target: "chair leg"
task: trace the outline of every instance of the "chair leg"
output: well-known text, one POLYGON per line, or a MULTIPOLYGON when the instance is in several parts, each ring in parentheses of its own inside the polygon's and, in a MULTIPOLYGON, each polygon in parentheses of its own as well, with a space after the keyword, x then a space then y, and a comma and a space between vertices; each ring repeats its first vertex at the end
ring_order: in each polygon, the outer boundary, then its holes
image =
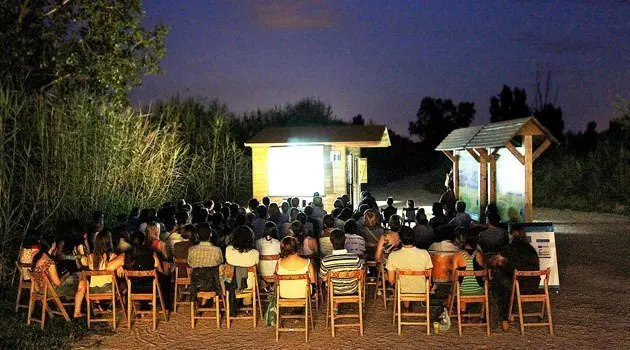
POLYGON ((33 295, 32 296, 33 291, 31 288, 31 295, 29 295, 28 313, 27 316, 27 325, 30 325, 31 321, 32 314, 34 306, 34 302, 35 302, 33 295))
POLYGON ((547 294, 545 305, 546 303, 547 314, 549 325, 549 327, 550 335, 554 336, 553 329, 553 324, 551 312, 550 300, 548 295, 547 294))
POLYGON ((217 329, 220 329, 220 309, 219 311, 220 305, 220 300, 219 296, 215 296, 214 298, 215 308, 215 313, 217 329))
POLYGON ((360 331, 360 335, 363 336, 363 302, 361 293, 360 292, 359 299, 359 321, 360 331))
POLYGON ((305 342, 308 342, 308 331, 309 327, 308 320, 309 307, 310 301, 310 297, 311 296, 307 295, 305 305, 305 342))
POLYGON ((511 291, 510 296, 510 298, 508 310, 508 319, 511 323, 514 319, 513 318, 513 313, 514 299, 516 291, 516 283, 518 282, 513 282, 511 291))
POLYGON ((131 285, 132 284, 128 283, 127 298, 127 325, 129 330, 131 328, 131 324, 132 304, 132 300, 131 285))
POLYGON ((20 302, 22 289, 23 285, 22 277, 20 276, 18 284, 18 288, 16 301, 15 306, 15 312, 17 313, 19 309, 20 302))
POLYGON ((152 328, 154 332, 156 331, 157 319, 157 306, 156 287, 157 283, 155 280, 154 283, 153 293, 152 300, 152 318, 153 324, 152 328))
POLYGON ((230 329, 231 324, 230 315, 230 309, 231 307, 230 302, 229 291, 226 291, 226 315, 227 325, 227 329, 230 329))
MULTIPOLYGON (((116 303, 115 290, 113 290, 112 293, 112 325, 114 331, 116 328, 116 303)), ((115 288, 115 286, 112 286, 112 288, 115 288)))
POLYGON ((177 274, 175 277, 174 289, 173 296, 173 309, 174 313, 178 313, 177 312, 178 291, 177 274))
POLYGON ((44 329, 45 319, 47 311, 47 302, 45 293, 44 296, 42 299, 42 306, 41 323, 41 327, 42 331, 44 329))
POLYGON ((256 289, 254 289, 252 293, 252 299, 253 297, 252 304, 252 311, 253 327, 256 328, 257 322, 257 314, 256 310, 257 300, 256 289))
MULTIPOLYGON (((279 338, 279 329, 281 322, 281 307, 278 306, 278 303, 277 306, 277 317, 275 329, 276 342, 278 342, 279 338)), ((228 329, 229 327, 229 315, 228 317, 228 329)))
POLYGON ((461 302, 459 294, 459 293, 458 289, 456 292, 457 310, 458 327, 458 331, 460 338, 462 335, 462 326, 461 307, 461 302))
MULTIPOLYGON (((330 313, 331 331, 332 337, 335 337, 335 324, 334 305, 334 297, 331 292, 330 294, 329 292, 329 298, 331 299, 330 304, 330 313)), ((331 290, 332 292, 332 288, 330 288, 331 290)))
POLYGON ((486 329, 486 333, 489 337, 490 333, 490 319, 489 300, 487 291, 487 287, 486 289, 485 298, 485 313, 486 329))
POLYGON ((520 289, 518 284, 516 285, 517 301, 518 305, 519 321, 520 325, 521 335, 524 335, 524 323, 522 305, 520 293, 520 289))
POLYGON ((325 307, 326 308, 325 327, 327 329, 328 329, 328 325, 330 321, 329 318, 330 312, 331 314, 332 309, 330 305, 330 293, 331 292, 327 291, 325 307))
POLYGON ((191 299, 190 304, 190 313, 191 329, 194 329, 195 327, 195 303, 197 302, 191 299))
POLYGON ((402 331, 402 324, 401 326, 402 317, 401 302, 399 292, 398 294, 398 290, 396 293, 396 297, 397 301, 396 300, 396 305, 398 312, 397 316, 398 324, 398 334, 401 335, 402 331))
POLYGON ((168 320, 167 309, 166 309, 162 292, 160 287, 156 279, 156 287, 159 299, 160 305, 162 309, 164 320, 166 323, 168 320))
POLYGON ((392 325, 395 326, 396 326, 397 308, 397 293, 395 293, 394 296, 393 310, 392 319, 392 325))
POLYGON ((89 285, 88 287, 88 291, 85 298, 86 303, 87 317, 87 323, 88 329, 90 329, 91 323, 91 302, 89 292, 89 285))
POLYGON ((430 335, 430 328, 431 330, 430 323, 430 302, 429 289, 427 289, 426 298, 426 334, 429 335, 430 335))

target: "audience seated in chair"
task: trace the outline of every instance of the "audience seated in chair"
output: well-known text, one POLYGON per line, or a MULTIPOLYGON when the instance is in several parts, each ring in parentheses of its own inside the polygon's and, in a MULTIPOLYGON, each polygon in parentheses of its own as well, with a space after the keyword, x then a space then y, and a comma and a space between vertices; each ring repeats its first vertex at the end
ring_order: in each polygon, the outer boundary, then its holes
POLYGON ((449 221, 447 217, 445 216, 443 207, 442 206, 439 202, 434 202, 432 206, 432 211, 433 219, 432 217, 429 221, 429 225, 428 226, 430 227, 435 231, 442 226, 443 226, 447 225, 449 221))
POLYGON ((319 240, 320 257, 324 257, 332 253, 333 247, 330 239, 330 235, 332 231, 335 227, 335 218, 330 214, 328 214, 323 217, 323 224, 324 228, 320 237, 319 240))
POLYGON ((414 233, 414 238, 416 247, 423 249, 428 249, 430 245, 434 242, 435 237, 434 230, 428 226, 428 221, 425 213, 423 208, 420 208, 416 214, 416 224, 413 229, 414 233))
MULTIPOLYGON (((280 243, 278 239, 278 230, 276 226, 273 222, 267 222, 264 230, 263 237, 257 240, 256 241, 256 248, 260 256, 268 256, 279 255, 281 250, 280 243)), ((276 266, 277 260, 260 260, 258 264, 258 274, 261 276, 273 276, 276 266)))
POLYGON ((381 236, 377 245, 376 254, 375 258, 378 262, 386 260, 389 254, 393 251, 400 248, 401 244, 398 232, 402 229, 403 225, 402 218, 398 215, 391 215, 389 222, 389 230, 387 231, 381 236))
POLYGON ((448 224, 455 227, 462 227, 469 228, 472 221, 470 215, 465 212, 466 208, 466 203, 462 201, 457 201, 455 205, 455 210, 456 210, 454 218, 448 224))
POLYGON ((345 249, 350 253, 352 253, 362 257, 361 263, 365 265, 365 253, 366 247, 365 240, 359 233, 359 229, 358 225, 355 220, 350 219, 345 222, 344 226, 345 240, 345 249))
MULTIPOLYGON (((329 271, 349 271, 363 268, 363 264, 357 254, 350 252, 345 248, 347 241, 347 235, 338 229, 332 231, 330 236, 334 250, 333 249, 332 254, 322 258, 320 270, 319 274, 321 278, 325 280, 326 276, 329 271)), ((341 295, 353 294, 357 292, 357 280, 344 280, 342 284, 334 283, 334 293, 341 295)))
MULTIPOLYGON (((402 246, 399 250, 390 253, 386 263, 387 274, 387 278, 391 285, 395 283, 395 270, 404 270, 423 271, 432 269, 433 265, 429 253, 425 250, 415 247, 413 230, 408 227, 402 227, 399 233, 400 239, 402 246)), ((401 276, 400 280, 401 286, 401 293, 425 293, 425 276, 401 276)))
MULTIPOLYGON (((294 237, 285 237, 281 243, 281 257, 278 261, 276 273, 279 275, 295 275, 308 274, 312 290, 315 291, 316 276, 313 265, 311 260, 299 256, 299 245, 298 240, 294 237)), ((294 298, 296 299, 304 298, 304 287, 302 282, 288 280, 286 281, 280 281, 280 298, 294 298)))

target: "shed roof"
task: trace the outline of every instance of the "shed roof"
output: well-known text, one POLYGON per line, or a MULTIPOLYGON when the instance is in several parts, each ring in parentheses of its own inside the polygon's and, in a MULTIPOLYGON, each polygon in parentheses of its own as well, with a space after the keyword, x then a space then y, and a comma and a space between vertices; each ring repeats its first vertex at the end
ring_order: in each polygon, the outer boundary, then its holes
POLYGON ((545 136, 553 142, 558 143, 557 139, 534 117, 529 117, 486 124, 483 126, 458 129, 452 131, 438 146, 435 150, 451 150, 462 149, 503 147, 517 135, 538 135, 545 136), (473 135, 473 128, 479 128, 473 135))
POLYGON ((295 145, 343 145, 357 147, 388 147, 391 145, 388 132, 387 127, 383 125, 370 125, 366 126, 344 125, 336 126, 288 127, 266 128, 261 131, 245 142, 245 146, 250 147, 261 147, 295 145))

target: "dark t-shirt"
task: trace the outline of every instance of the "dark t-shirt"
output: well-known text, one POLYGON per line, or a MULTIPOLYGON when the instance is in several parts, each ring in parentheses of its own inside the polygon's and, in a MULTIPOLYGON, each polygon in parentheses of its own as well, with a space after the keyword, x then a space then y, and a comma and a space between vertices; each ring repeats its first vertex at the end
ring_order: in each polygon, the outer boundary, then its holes
POLYGON ((478 244, 481 249, 484 253, 496 253, 500 252, 508 245, 509 241, 507 231, 501 228, 495 227, 490 227, 479 234, 478 240, 478 244))
MULTIPOLYGON (((523 239, 515 239, 502 250, 501 254, 506 260, 503 269, 506 275, 513 276, 514 270, 525 271, 534 271, 539 270, 539 259, 535 249, 530 243, 523 239)), ((522 293, 529 294, 535 292, 538 288, 540 277, 536 276, 524 277, 521 280, 520 286, 522 293)))

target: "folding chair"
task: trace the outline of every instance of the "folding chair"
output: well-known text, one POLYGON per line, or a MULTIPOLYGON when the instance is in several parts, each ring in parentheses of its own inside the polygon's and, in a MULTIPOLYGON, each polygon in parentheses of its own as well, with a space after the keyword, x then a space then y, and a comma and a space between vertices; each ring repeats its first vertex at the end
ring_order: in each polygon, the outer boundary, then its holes
POLYGON ((363 295, 364 291, 363 289, 365 273, 363 269, 358 270, 346 271, 330 271, 327 276, 327 285, 328 293, 326 309, 326 328, 328 325, 328 316, 330 313, 331 332, 333 338, 335 335, 335 327, 354 327, 358 326, 360 331, 360 335, 363 335, 363 310, 364 302, 363 295), (334 283, 344 279, 348 280, 352 279, 356 279, 358 284, 358 289, 355 294, 347 295, 336 295, 334 292, 334 283), (358 313, 354 314, 334 314, 334 307, 335 303, 339 304, 344 303, 354 303, 358 304, 358 313), (335 321, 344 318, 358 318, 358 323, 345 323, 335 324, 335 321))
MULTIPOLYGON (((319 278, 318 277, 316 284, 317 282, 317 290, 315 291, 314 300, 315 307, 314 309, 317 313, 319 310, 319 304, 320 298, 323 304, 323 294, 319 292, 322 290, 322 283, 323 281, 319 278)), ((319 256, 316 254, 311 254, 309 255, 300 255, 301 257, 305 259, 309 259, 315 271, 319 271, 319 256)))
POLYGON ((190 304, 191 324, 191 328, 194 329, 195 327, 195 320, 206 319, 216 319, 216 323, 217 329, 220 329, 220 321, 221 323, 220 311, 223 310, 228 318, 229 314, 228 308, 226 304, 226 298, 222 295, 218 295, 214 292, 197 292, 197 300, 192 300, 191 298, 190 304), (199 302, 199 298, 205 299, 212 300, 214 307, 209 307, 201 306, 199 302), (205 312, 214 312, 214 316, 204 315, 205 312), (222 302, 224 306, 222 310, 220 307, 220 302, 222 302))
POLYGON ((253 274, 253 279, 254 287, 235 292, 236 293, 235 298, 240 299, 251 298, 252 302, 251 307, 241 307, 240 310, 245 311, 251 311, 251 316, 243 315, 231 317, 229 311, 231 306, 229 298, 230 292, 226 290, 226 303, 228 312, 227 313, 227 328, 230 329, 231 323, 234 319, 252 319, 254 329, 257 325, 257 307, 261 318, 263 318, 262 309, 260 301, 260 295, 257 278, 256 265, 254 265, 247 268, 248 270, 248 275, 253 274))
POLYGON ((551 308, 549 295, 548 284, 550 274, 550 270, 548 267, 546 270, 532 271, 521 271, 515 270, 514 273, 509 308, 509 320, 513 321, 513 306, 515 295, 517 300, 519 319, 521 334, 524 335, 524 330, 526 326, 548 326, 550 335, 553 335, 553 325, 551 313, 551 308), (521 294, 519 278, 528 277, 532 277, 535 276, 541 276, 544 283, 544 293, 540 294, 521 294), (541 312, 529 313, 523 313, 523 303, 535 303, 540 301, 542 304, 541 312), (537 322, 524 323, 524 317, 538 316, 540 320, 544 320, 545 310, 547 314, 547 322, 537 322))
MULTIPOLYGON (((459 336, 462 337, 462 328, 465 326, 486 326, 486 335, 490 335, 490 319, 488 295, 488 274, 486 270, 480 271, 456 271, 456 276, 457 280, 453 283, 455 287, 454 299, 457 299, 457 310, 458 328, 459 336), (465 277, 482 277, 484 281, 484 294, 476 295, 461 295, 461 284, 460 279, 465 277), (481 304, 481 311, 478 313, 472 313, 462 314, 461 307, 463 303, 477 303, 481 304), (479 317, 482 321, 475 323, 462 323, 462 317, 479 317), (483 319, 485 315, 485 322, 483 319)), ((452 303, 448 311, 452 313, 452 303)))
POLYGON ((280 332, 305 331, 305 341, 308 342, 308 321, 310 316, 311 327, 314 328, 312 312, 308 312, 311 308, 311 300, 310 296, 311 292, 310 287, 310 279, 308 274, 302 274, 298 275, 276 275, 276 301, 277 311, 276 334, 276 342, 278 342, 280 332), (290 281, 288 280, 299 281, 304 281, 305 287, 305 297, 296 299, 290 298, 281 298, 281 281, 290 281), (282 319, 300 319, 303 317, 299 315, 289 315, 283 316, 281 310, 288 307, 304 307, 304 328, 288 328, 282 327, 282 319))
POLYGON ((152 314, 152 330, 156 331, 157 321, 157 299, 159 298, 162 313, 166 322, 168 318, 161 289, 158 283, 157 270, 140 271, 125 270, 125 277, 127 285, 127 322, 128 328, 131 328, 131 322, 132 316, 143 315, 152 314), (152 278, 152 293, 134 293, 132 287, 132 280, 139 278, 152 278), (135 304, 136 301, 150 301, 153 309, 150 311, 142 311, 137 308, 135 304))
POLYGON ((85 298, 87 306, 87 318, 88 330, 91 326, 91 323, 100 322, 112 322, 112 329, 116 330, 116 305, 116 299, 120 305, 124 318, 127 318, 123 301, 119 289, 114 271, 82 271, 80 273, 81 279, 87 280, 88 286, 92 277, 97 276, 111 276, 111 290, 103 293, 91 293, 89 286, 87 289, 85 298), (92 302, 104 301, 104 300, 112 302, 112 311, 111 318, 103 317, 105 318, 92 318, 92 302))
POLYGON ((177 313, 177 305, 184 305, 188 303, 187 301, 180 301, 183 295, 189 295, 188 291, 181 290, 190 286, 191 282, 190 275, 191 271, 190 267, 188 267, 186 259, 178 258, 174 259, 175 272, 174 276, 173 303, 173 311, 177 313))
MULTIPOLYGON (((259 258, 259 264, 262 262, 276 261, 281 258, 279 254, 274 254, 276 255, 260 255, 259 258)), ((259 275, 258 277, 268 285, 272 287, 275 283, 275 274, 270 274, 272 275, 259 275)), ((260 292, 260 296, 262 297, 268 302, 269 297, 272 293, 263 291, 264 292, 260 292)), ((259 286, 259 291, 260 289, 260 284, 259 286)), ((262 299, 261 297, 261 301, 262 303, 262 299)))
POLYGON ((426 328, 426 334, 430 335, 430 282, 431 270, 418 271, 408 270, 396 270, 395 275, 395 297, 393 317, 393 324, 397 322, 398 332, 399 336, 402 332, 402 325, 424 325, 426 328), (400 277, 403 276, 415 277, 425 276, 425 293, 402 293, 400 283, 400 277), (411 312, 406 312, 402 311, 402 302, 424 302, 426 309, 425 313, 411 312), (403 321, 402 317, 413 317, 416 316, 423 316, 426 320, 423 322, 403 321))
POLYGON ((18 287, 16 300, 15 305, 15 312, 17 313, 20 307, 28 309, 28 304, 20 304, 22 292, 24 290, 30 291, 31 287, 31 282, 28 271, 31 268, 32 264, 21 263, 16 261, 16 270, 18 273, 19 278, 18 283, 18 287))
POLYGON ((387 297, 387 292, 392 292, 389 294, 396 294, 393 288, 387 285, 387 279, 385 266, 385 262, 381 261, 378 265, 378 270, 376 282, 377 288, 374 296, 374 300, 377 300, 378 296, 378 291, 380 287, 382 296, 384 308, 387 309, 387 300, 395 300, 395 297, 387 297))
POLYGON ((27 325, 29 325, 33 322, 40 323, 41 329, 44 329, 45 325, 46 314, 53 318, 56 315, 61 315, 66 321, 70 321, 70 318, 62 303, 54 289, 48 277, 45 273, 36 273, 32 271, 29 271, 29 275, 32 280, 30 291, 27 321, 27 325), (32 317, 35 301, 40 301, 42 305, 41 315, 41 319, 32 317), (53 301, 54 304, 58 310, 50 309, 48 306, 48 302, 53 301))

